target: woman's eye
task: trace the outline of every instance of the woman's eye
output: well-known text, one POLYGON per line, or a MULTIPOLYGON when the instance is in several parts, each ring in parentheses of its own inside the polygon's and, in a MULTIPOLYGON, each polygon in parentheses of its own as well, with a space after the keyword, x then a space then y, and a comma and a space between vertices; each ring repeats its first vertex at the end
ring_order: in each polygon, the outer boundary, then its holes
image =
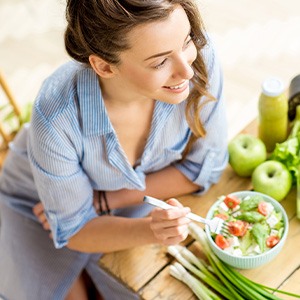
POLYGON ((167 60, 166 57, 162 62, 154 66, 155 69, 159 69, 164 66, 167 60))
POLYGON ((193 41, 192 37, 189 37, 189 40, 186 41, 184 45, 184 46, 186 49, 188 45, 193 41))

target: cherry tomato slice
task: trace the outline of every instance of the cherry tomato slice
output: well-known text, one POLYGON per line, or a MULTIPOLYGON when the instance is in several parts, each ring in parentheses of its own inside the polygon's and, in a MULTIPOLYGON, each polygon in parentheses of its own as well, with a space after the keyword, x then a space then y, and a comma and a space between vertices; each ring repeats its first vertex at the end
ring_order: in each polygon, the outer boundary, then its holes
POLYGON ((272 248, 276 245, 277 245, 280 240, 281 239, 277 236, 269 236, 266 241, 266 243, 267 247, 272 248))
POLYGON ((240 204, 240 199, 239 199, 236 197, 231 195, 227 195, 224 200, 224 202, 228 208, 232 209, 236 207, 236 206, 240 204))
POLYGON ((247 222, 239 220, 235 221, 228 222, 228 231, 233 235, 240 237, 245 235, 248 229, 249 224, 247 222))
POLYGON ((266 216, 268 215, 268 208, 267 210, 268 205, 267 202, 260 202, 258 205, 258 212, 263 215, 266 216))
POLYGON ((226 220, 230 217, 229 216, 221 213, 219 213, 214 216, 217 217, 221 219, 226 220))
POLYGON ((215 241, 216 245, 222 249, 224 249, 228 247, 230 246, 228 245, 230 245, 228 241, 223 235, 219 234, 215 237, 215 241))

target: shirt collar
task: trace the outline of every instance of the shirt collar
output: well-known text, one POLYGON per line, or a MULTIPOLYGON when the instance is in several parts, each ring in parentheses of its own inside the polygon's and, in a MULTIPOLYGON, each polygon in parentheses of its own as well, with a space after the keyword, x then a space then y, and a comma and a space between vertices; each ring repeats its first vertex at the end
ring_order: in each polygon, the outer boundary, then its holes
POLYGON ((79 102, 81 118, 82 118, 82 128, 84 135, 88 136, 91 135, 102 135, 107 134, 113 131, 113 129, 108 117, 102 96, 99 83, 97 74, 90 68, 84 68, 78 73, 77 84, 77 91, 79 102))

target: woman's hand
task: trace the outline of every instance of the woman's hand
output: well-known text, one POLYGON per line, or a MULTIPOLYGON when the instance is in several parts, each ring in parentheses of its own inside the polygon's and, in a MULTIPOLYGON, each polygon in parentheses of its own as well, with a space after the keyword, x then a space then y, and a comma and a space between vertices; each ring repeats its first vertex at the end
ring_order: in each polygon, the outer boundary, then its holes
MULTIPOLYGON (((34 214, 42 225, 45 230, 50 230, 50 226, 46 217, 46 216, 42 202, 38 202, 32 209, 34 214)), ((94 191, 93 196, 93 206, 94 206, 97 213, 99 212, 98 192, 99 191, 94 191)))
POLYGON ((44 207, 42 203, 43 202, 38 202, 33 208, 33 212, 36 217, 37 217, 39 221, 42 225, 45 230, 50 230, 50 226, 46 217, 46 215, 44 211, 44 207))
POLYGON ((166 245, 177 244, 186 239, 188 235, 188 225, 191 221, 185 215, 191 211, 188 207, 183 207, 181 203, 175 199, 169 199, 167 203, 174 206, 174 209, 162 210, 164 209, 155 208, 151 213, 152 220, 150 224, 150 227, 155 237, 159 243, 166 245))

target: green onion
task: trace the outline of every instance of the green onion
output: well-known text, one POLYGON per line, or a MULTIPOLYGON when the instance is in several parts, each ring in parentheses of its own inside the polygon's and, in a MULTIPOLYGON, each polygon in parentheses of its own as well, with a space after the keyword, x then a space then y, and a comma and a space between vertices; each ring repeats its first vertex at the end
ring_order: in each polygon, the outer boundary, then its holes
POLYGON ((193 273, 202 280, 202 281, 228 299, 230 299, 231 294, 230 294, 218 280, 215 276, 210 273, 201 263, 187 248, 178 245, 176 246, 169 246, 168 249, 169 254, 170 254, 174 257, 187 269, 193 273), (184 253, 184 256, 181 254, 184 253))
POLYGON ((206 234, 202 228, 192 222, 189 227, 190 233, 196 241, 200 244, 205 255, 209 263, 207 263, 197 257, 185 247, 179 246, 168 246, 168 252, 176 258, 179 263, 176 263, 170 267, 170 274, 188 285, 199 299, 220 299, 219 295, 226 299, 233 300, 268 300, 266 299, 278 300, 282 299, 271 293, 274 292, 281 293, 296 298, 300 298, 300 295, 295 294, 262 285, 247 278, 232 267, 222 261, 214 254, 209 245, 206 234), (197 279, 188 272, 192 273, 199 278, 197 279))
POLYGON ((174 277, 188 285, 189 287, 199 299, 208 300, 214 299, 216 300, 220 299, 220 298, 207 288, 202 282, 198 280, 188 273, 184 267, 180 264, 179 263, 175 263, 175 264, 170 266, 170 274, 174 277))

